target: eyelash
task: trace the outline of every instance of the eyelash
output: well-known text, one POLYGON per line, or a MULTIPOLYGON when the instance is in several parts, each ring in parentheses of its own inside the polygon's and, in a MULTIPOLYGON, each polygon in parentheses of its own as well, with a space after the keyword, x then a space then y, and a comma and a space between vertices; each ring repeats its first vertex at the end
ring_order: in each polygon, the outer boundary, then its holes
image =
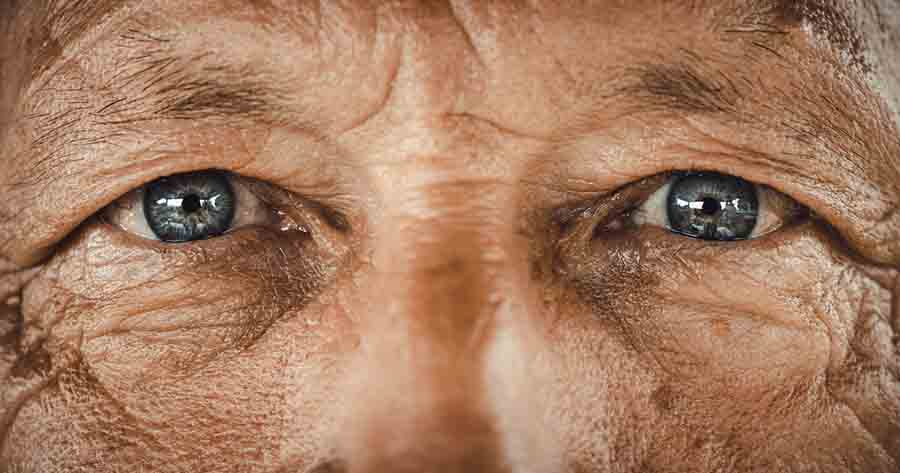
POLYGON ((707 241, 738 241, 758 239, 783 228, 805 214, 804 207, 789 197, 767 186, 747 181, 736 176, 707 172, 677 172, 669 181, 643 202, 632 218, 637 225, 653 225, 666 228, 674 233, 707 241), (661 208, 655 212, 646 206, 661 208))
MULTIPOLYGON (((179 174, 164 177, 144 185, 120 198, 104 210, 101 215, 105 222, 116 226, 122 230, 151 241, 162 241, 158 232, 150 221, 147 204, 148 192, 152 192, 155 187, 168 184, 170 191, 191 186, 185 180, 201 181, 205 178, 225 178, 235 201, 234 217, 228 221, 228 228, 223 231, 204 237, 181 241, 163 241, 167 244, 181 244, 196 243, 203 240, 227 236, 246 227, 263 227, 284 232, 289 231, 309 232, 305 214, 301 212, 284 212, 281 208, 306 209, 292 200, 291 205, 286 205, 285 193, 268 184, 225 172, 210 170, 179 174)), ((183 209, 169 210, 175 212, 183 209)))
MULTIPOLYGON (((610 194, 595 198, 584 204, 559 209, 553 217, 563 231, 562 236, 570 239, 573 228, 575 233, 587 239, 602 238, 606 235, 624 231, 635 231, 646 225, 665 227, 665 225, 647 223, 641 209, 653 195, 670 186, 674 178, 687 172, 673 171, 642 179, 629 184, 610 194), (590 227, 589 234, 585 234, 585 227, 590 227)), ((313 213, 325 223, 339 232, 346 233, 351 230, 346 217, 326 206, 308 202, 273 185, 225 172, 215 171, 198 171, 175 176, 202 176, 206 173, 218 173, 227 177, 238 193, 265 207, 266 220, 254 222, 256 227, 267 227, 271 230, 286 231, 297 231, 310 234, 309 216, 313 213)), ((103 221, 117 226, 124 231, 151 240, 159 240, 144 228, 141 232, 122 223, 127 217, 136 218, 146 225, 146 217, 141 210, 142 200, 149 187, 161 181, 157 180, 140 187, 110 205, 102 214, 103 221)), ((775 200, 779 205, 773 209, 778 213, 779 225, 772 231, 777 231, 811 214, 808 209, 786 195, 765 186, 747 181, 763 191, 765 195, 779 196, 775 200)), ((228 229, 219 236, 226 236, 241 229, 239 225, 228 229)), ((714 244, 720 242, 707 240, 703 244, 714 244)), ((750 239, 761 238, 767 235, 755 235, 750 239)), ((199 243, 200 239, 185 243, 199 243)), ((682 234, 678 238, 688 238, 682 234)))
MULTIPOLYGON (((662 226, 639 222, 639 213, 648 200, 662 189, 669 187, 677 176, 697 171, 670 171, 633 182, 598 198, 559 209, 553 217, 565 238, 570 238, 574 235, 591 235, 585 238, 595 239, 619 232, 639 230, 643 225, 662 226)), ((752 237, 748 240, 765 238, 768 234, 777 232, 791 225, 808 220, 814 216, 812 211, 789 196, 767 186, 751 181, 745 181, 757 187, 771 205, 770 210, 777 213, 781 223, 772 231, 752 237)), ((717 244, 725 241, 697 240, 704 244, 717 244)), ((689 238, 666 228, 672 235, 682 239, 689 238)), ((738 243, 749 239, 737 239, 738 243)))

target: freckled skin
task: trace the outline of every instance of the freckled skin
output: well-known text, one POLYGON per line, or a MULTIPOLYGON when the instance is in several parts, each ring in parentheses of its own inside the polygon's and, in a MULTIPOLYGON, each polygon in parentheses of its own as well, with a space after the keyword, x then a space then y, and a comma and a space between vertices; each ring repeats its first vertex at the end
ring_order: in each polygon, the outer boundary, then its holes
MULTIPOLYGON (((145 1, 105 27, 113 37, 137 24, 217 54, 254 58, 294 86, 289 105, 314 116, 306 123, 160 120, 132 124, 110 139, 53 142, 31 118, 54 112, 76 87, 109 101, 117 91, 104 88, 124 52, 102 41, 70 59, 41 91, 24 84, 30 42, 4 47, 3 105, 16 120, 0 120, 0 195, 14 197, 0 209, 0 472, 610 472, 781 472, 890 473, 900 471, 900 225, 894 212, 900 193, 900 142, 896 124, 898 48, 873 39, 880 28, 859 4, 860 34, 873 52, 865 69, 803 28, 791 26, 779 54, 745 59, 740 41, 715 37, 700 13, 656 2, 370 2, 145 1), (817 210, 817 215, 754 241, 719 244, 684 238, 657 227, 611 224, 642 191, 629 185, 664 172, 704 167, 768 185, 817 210), (215 239, 176 247, 148 241, 91 215, 140 185, 166 175, 212 168, 229 170, 270 189, 266 200, 305 229, 245 228, 215 239), (685 52, 722 59, 724 70, 747 72, 754 86, 739 95, 753 125, 686 111, 637 111, 631 103, 601 100, 629 66, 685 52), (793 108, 778 101, 799 98, 851 107, 867 140, 845 135, 846 143, 794 142, 777 134, 793 108), (597 207, 561 224, 559 209, 587 200, 597 207), (44 172, 37 156, 85 156, 44 172), (778 166, 759 157, 776 151, 810 161, 778 166), (865 199, 847 201, 838 174, 865 199), (839 78, 833 87, 819 86, 825 76, 839 78)), ((3 33, 29 31, 27 8, 3 33)), ((880 3, 882 21, 897 23, 897 8, 880 3)))

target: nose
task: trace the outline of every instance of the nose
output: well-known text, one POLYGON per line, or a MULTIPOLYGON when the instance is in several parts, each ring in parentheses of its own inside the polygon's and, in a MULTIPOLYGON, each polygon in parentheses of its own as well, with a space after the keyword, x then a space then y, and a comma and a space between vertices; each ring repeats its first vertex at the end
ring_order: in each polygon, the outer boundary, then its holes
POLYGON ((363 298, 361 329, 363 349, 355 368, 354 409, 347 418, 344 437, 349 470, 358 473, 379 472, 481 472, 488 473, 509 471, 503 436, 497 420, 499 414, 491 399, 491 385, 486 366, 503 311, 516 292, 509 274, 517 267, 509 253, 510 219, 488 208, 472 208, 459 202, 485 200, 464 198, 465 189, 442 189, 440 197, 418 207, 422 212, 385 218, 378 233, 367 297, 363 298))

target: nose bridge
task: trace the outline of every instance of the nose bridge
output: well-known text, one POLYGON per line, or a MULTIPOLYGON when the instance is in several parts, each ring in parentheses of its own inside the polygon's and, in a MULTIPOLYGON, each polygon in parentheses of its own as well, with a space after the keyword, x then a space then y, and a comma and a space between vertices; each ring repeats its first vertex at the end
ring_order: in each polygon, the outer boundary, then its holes
POLYGON ((353 448, 349 455, 352 471, 384 471, 483 472, 505 471, 503 448, 485 386, 485 358, 495 331, 497 311, 508 294, 503 275, 509 270, 509 260, 503 252, 503 236, 511 233, 500 213, 472 195, 475 185, 459 183, 430 189, 418 204, 405 207, 413 210, 383 219, 377 232, 373 276, 362 323, 364 354, 359 367, 361 379, 357 410, 349 421, 353 448))

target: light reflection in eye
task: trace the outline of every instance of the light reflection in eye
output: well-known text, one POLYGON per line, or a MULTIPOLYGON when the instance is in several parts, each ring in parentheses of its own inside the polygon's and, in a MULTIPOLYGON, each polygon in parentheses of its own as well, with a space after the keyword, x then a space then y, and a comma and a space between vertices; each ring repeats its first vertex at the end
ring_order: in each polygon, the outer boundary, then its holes
POLYGON ((783 227, 787 218, 786 209, 795 209, 801 206, 788 197, 770 188, 734 176, 712 172, 680 172, 675 174, 631 215, 632 222, 638 225, 655 225, 687 237, 711 241, 735 241, 757 238, 783 227))
POLYGON ((144 214, 150 229, 162 242, 186 242, 211 238, 222 234, 230 229, 234 218, 237 201, 227 175, 213 171, 183 174, 162 178, 147 185, 144 200, 144 214))
POLYGON ((237 228, 253 225, 274 223, 280 221, 278 215, 245 186, 239 177, 220 171, 201 171, 170 176, 158 179, 127 195, 108 207, 104 215, 108 221, 129 232, 145 238, 170 243, 182 243, 217 237, 237 228))

